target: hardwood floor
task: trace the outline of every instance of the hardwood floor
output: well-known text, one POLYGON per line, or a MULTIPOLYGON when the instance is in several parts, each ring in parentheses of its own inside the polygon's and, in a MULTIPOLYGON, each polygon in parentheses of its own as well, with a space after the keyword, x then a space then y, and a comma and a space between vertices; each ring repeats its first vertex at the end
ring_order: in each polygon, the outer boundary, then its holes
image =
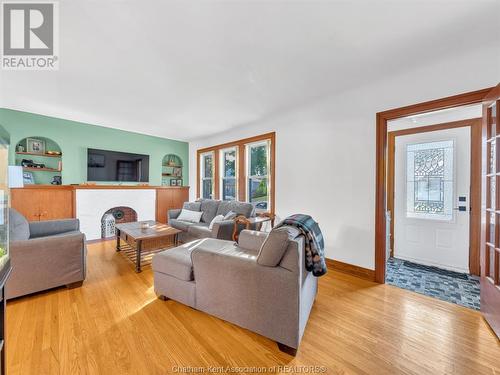
MULTIPOLYGON (((390 374, 500 374, 500 345, 478 312, 386 285, 380 285, 333 271, 320 279, 320 289, 299 352, 295 358, 280 352, 274 342, 228 323, 170 300, 166 302, 157 299, 152 288, 152 271, 147 268, 137 275, 132 264, 114 251, 113 242, 89 244, 87 278, 82 288, 70 289, 63 288, 11 301, 7 305, 7 361, 9 374, 164 374, 182 371, 181 367, 236 366, 246 367, 301 366, 326 366, 325 373, 390 374)), ((276 373, 287 373, 276 368, 276 373)))

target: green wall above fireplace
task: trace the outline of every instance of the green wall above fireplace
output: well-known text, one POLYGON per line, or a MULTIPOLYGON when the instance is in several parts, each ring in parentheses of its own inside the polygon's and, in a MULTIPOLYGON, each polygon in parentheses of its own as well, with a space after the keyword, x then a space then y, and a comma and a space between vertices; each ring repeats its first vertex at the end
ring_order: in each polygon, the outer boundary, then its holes
MULTIPOLYGON (((174 154, 180 157, 183 162, 183 184, 187 185, 188 167, 188 143, 186 142, 128 132, 85 123, 67 120, 8 109, 0 108, 0 124, 10 133, 11 141, 11 147, 9 155, 9 164, 14 165, 16 160, 15 148, 22 139, 29 137, 35 138, 40 137, 48 138, 55 142, 62 150, 62 172, 63 184, 78 184, 87 182, 87 148, 93 148, 150 155, 150 185, 162 185, 162 161, 165 155, 174 154)), ((36 183, 49 183, 53 175, 49 172, 34 172, 36 183)), ((26 158, 39 160, 35 157, 26 156, 26 158)))

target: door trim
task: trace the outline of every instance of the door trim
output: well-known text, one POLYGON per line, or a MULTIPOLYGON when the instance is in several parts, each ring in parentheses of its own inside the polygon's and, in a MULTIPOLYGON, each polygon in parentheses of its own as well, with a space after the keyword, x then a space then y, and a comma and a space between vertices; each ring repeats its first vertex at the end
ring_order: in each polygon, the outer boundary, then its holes
POLYGON ((471 158, 470 181, 470 223, 469 246, 469 272, 473 275, 480 276, 480 241, 481 219, 481 158, 482 136, 482 118, 476 118, 472 119, 462 120, 433 125, 394 131, 388 133, 388 168, 387 191, 387 210, 391 212, 392 218, 390 225, 391 239, 391 255, 393 255, 394 247, 394 200, 395 178, 395 139, 399 136, 437 131, 442 130, 464 127, 470 127, 471 131, 471 158))
POLYGON ((418 114, 435 110, 445 109, 470 104, 482 103, 483 99, 494 87, 484 89, 470 92, 430 101, 376 113, 376 177, 375 230, 375 280, 380 283, 385 283, 385 266, 386 258, 385 254, 386 240, 386 193, 387 165, 387 121, 398 118, 418 114))

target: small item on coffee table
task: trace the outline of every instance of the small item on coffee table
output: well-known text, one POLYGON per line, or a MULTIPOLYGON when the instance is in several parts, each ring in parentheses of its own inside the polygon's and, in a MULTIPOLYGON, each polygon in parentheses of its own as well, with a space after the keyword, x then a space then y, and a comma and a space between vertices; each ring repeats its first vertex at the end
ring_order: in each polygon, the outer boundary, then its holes
POLYGON ((141 225, 141 229, 145 230, 149 228, 149 223, 147 222, 142 222, 141 225))

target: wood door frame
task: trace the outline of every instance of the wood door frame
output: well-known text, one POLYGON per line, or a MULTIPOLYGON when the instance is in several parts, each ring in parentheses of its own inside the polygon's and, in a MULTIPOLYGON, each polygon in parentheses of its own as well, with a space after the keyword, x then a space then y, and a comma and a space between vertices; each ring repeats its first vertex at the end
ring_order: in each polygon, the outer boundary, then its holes
POLYGON ((482 118, 471 119, 455 121, 427 126, 418 127, 388 132, 388 167, 387 190, 387 210, 391 212, 391 221, 390 225, 391 239, 391 254, 393 257, 394 247, 394 230, 395 216, 394 211, 395 169, 395 143, 396 137, 406 135, 423 133, 465 127, 470 127, 471 134, 470 145, 471 149, 470 188, 469 204, 470 210, 469 258, 469 270, 472 275, 480 276, 480 241, 481 219, 481 158, 482 136, 482 118))
POLYGON ((376 165, 375 228, 375 280, 380 283, 385 283, 386 253, 385 255, 386 243, 386 203, 387 159, 387 121, 399 118, 423 113, 471 104, 482 103, 483 99, 494 87, 484 89, 470 92, 430 101, 376 113, 376 165))

